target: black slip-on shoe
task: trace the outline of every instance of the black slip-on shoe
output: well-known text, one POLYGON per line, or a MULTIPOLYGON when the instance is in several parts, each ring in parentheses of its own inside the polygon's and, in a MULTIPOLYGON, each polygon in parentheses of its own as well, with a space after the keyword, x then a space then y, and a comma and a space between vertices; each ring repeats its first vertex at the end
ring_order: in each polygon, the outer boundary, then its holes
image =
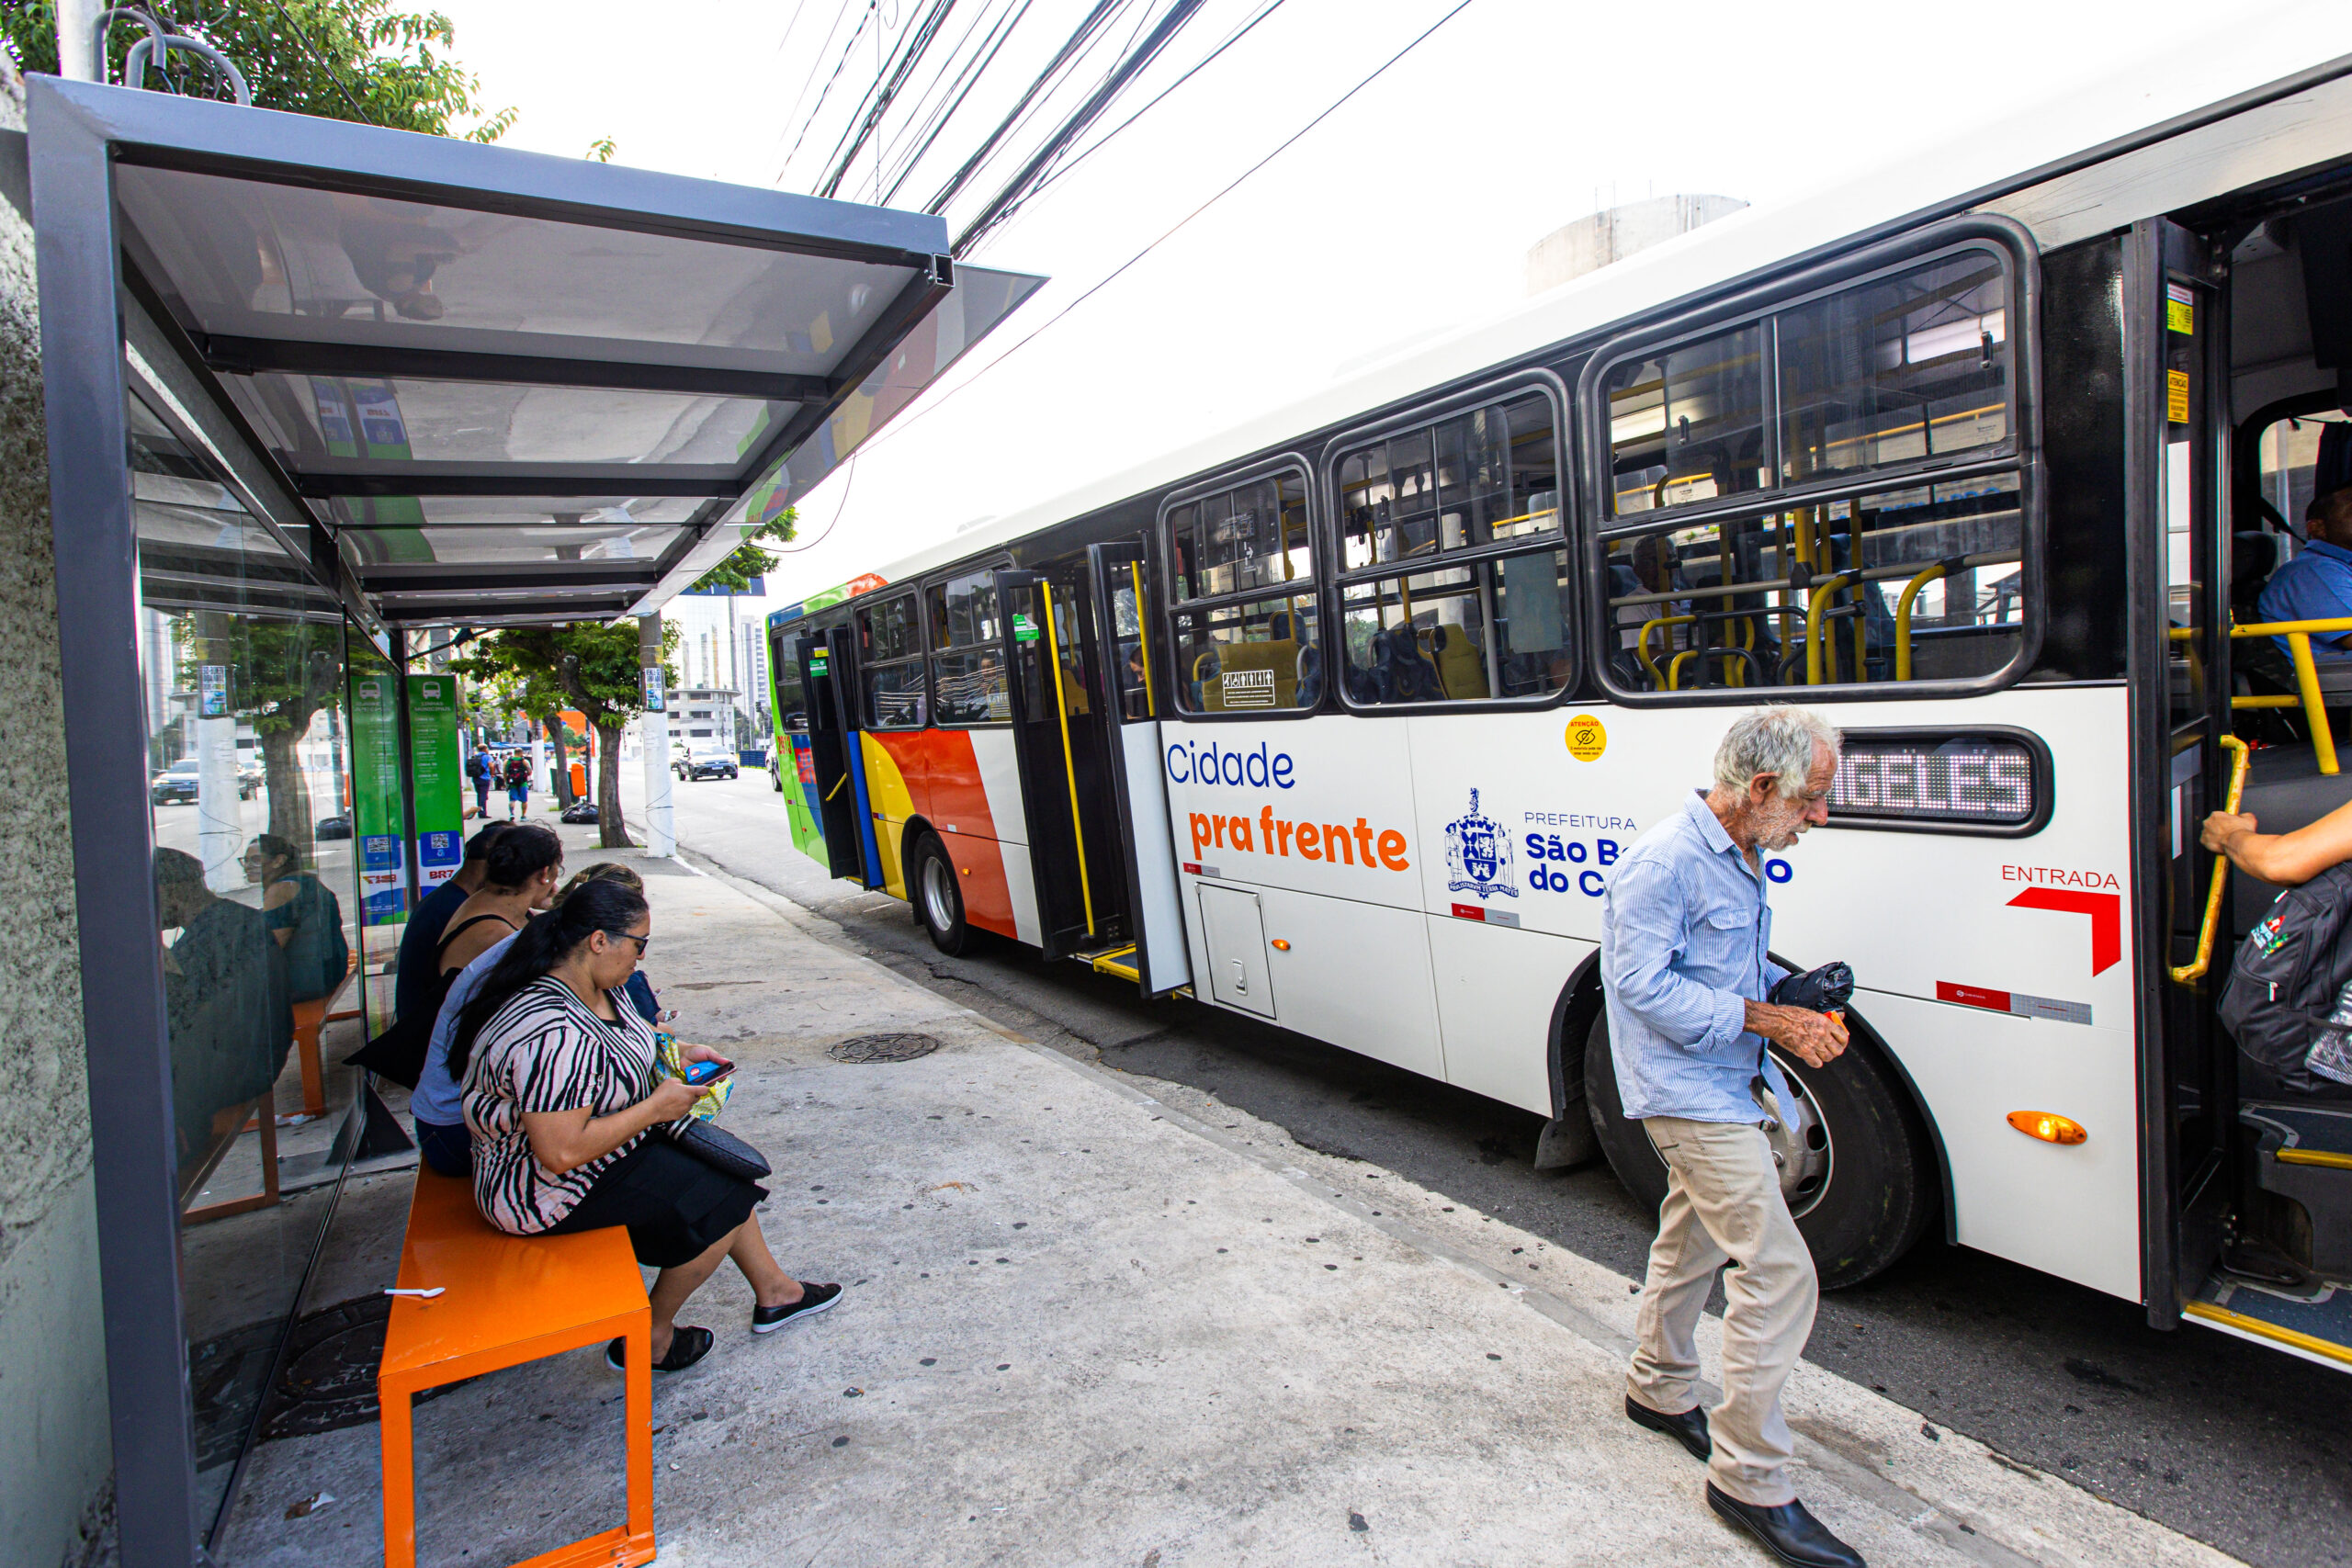
POLYGON ((770 1333, 789 1324, 826 1312, 837 1303, 843 1289, 836 1283, 803 1282, 803 1296, 796 1302, 775 1307, 756 1307, 751 1327, 755 1334, 770 1333))
MULTIPOLYGON (((707 1328, 678 1325, 673 1332, 673 1343, 666 1354, 653 1362, 651 1370, 656 1372, 668 1373, 683 1371, 702 1359, 715 1346, 715 1334, 707 1328)), ((616 1337, 608 1344, 605 1359, 609 1367, 616 1371, 625 1371, 626 1337, 616 1337)))
POLYGON ((1823 1526, 1798 1500, 1770 1508, 1747 1504, 1729 1496, 1710 1482, 1706 1488, 1707 1502, 1717 1514, 1747 1529, 1776 1558, 1797 1568, 1867 1568, 1863 1557, 1823 1526))
POLYGON ((1712 1458, 1707 1411, 1698 1405, 1675 1416, 1652 1410, 1628 1395, 1624 1404, 1627 1416, 1637 1425, 1673 1438, 1702 1463, 1712 1458))

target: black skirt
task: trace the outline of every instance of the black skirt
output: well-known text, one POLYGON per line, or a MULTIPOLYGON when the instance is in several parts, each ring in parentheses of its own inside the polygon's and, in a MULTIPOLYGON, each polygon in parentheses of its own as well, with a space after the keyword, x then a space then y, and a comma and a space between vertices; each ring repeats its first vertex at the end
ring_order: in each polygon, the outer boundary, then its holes
POLYGON ((741 1224, 768 1192, 762 1187, 727 1176, 680 1150, 658 1132, 642 1136, 637 1145, 598 1176, 590 1190, 549 1234, 565 1234, 617 1226, 628 1228, 635 1256, 641 1264, 666 1269, 689 1263, 741 1224))

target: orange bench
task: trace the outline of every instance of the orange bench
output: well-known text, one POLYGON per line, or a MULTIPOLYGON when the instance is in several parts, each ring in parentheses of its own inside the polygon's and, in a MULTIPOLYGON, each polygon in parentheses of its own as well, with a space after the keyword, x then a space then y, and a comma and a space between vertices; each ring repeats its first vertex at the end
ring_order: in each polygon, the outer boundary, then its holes
POLYGON ((356 1016, 356 1012, 333 1013, 327 1011, 356 972, 358 959, 355 953, 349 960, 344 976, 326 995, 291 1003, 292 1031, 298 1052, 303 1094, 302 1114, 311 1119, 325 1114, 321 1033, 324 1021, 356 1016))
POLYGON ((443 1289, 438 1297, 396 1296, 391 1308, 379 1375, 386 1568, 413 1568, 415 1550, 412 1396, 418 1392, 625 1336, 627 1523, 534 1557, 515 1568, 627 1568, 653 1559, 650 1305, 626 1230, 614 1228, 556 1236, 515 1237, 498 1231, 480 1216, 469 1184, 419 1167, 398 1275, 403 1290, 443 1289))

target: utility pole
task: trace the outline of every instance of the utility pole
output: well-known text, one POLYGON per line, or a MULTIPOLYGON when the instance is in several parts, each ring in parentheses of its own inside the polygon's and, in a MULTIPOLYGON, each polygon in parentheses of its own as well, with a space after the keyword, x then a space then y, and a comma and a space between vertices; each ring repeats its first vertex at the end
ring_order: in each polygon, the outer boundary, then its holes
POLYGON ((101 6, 97 0, 57 0, 54 21, 59 60, 59 74, 65 79, 96 82, 103 78, 96 21, 101 6))
POLYGON ((661 858, 675 855, 666 696, 662 662, 662 629, 659 614, 639 617, 639 644, 645 707, 639 722, 645 773, 645 818, 648 853, 661 858))
POLYGON ((740 753, 741 743, 741 728, 737 721, 736 699, 742 694, 737 645, 735 604, 736 591, 730 587, 726 592, 729 630, 730 694, 728 705, 728 732, 730 751, 740 753))

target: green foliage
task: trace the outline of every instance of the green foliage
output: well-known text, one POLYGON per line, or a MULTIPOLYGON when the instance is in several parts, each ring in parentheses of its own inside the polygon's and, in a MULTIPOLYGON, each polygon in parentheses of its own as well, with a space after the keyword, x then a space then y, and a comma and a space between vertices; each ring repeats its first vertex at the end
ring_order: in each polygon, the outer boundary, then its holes
MULTIPOLYGON (((540 718, 559 709, 576 709, 594 727, 617 728, 642 711, 642 682, 636 622, 625 621, 617 625, 589 622, 505 628, 480 639, 466 657, 450 660, 450 669, 490 688, 495 699, 540 718)), ((664 684, 674 684, 677 677, 670 662, 680 637, 675 625, 664 625, 664 684)))
MULTIPOLYGON (((169 28, 215 45, 243 71, 259 107, 435 134, 451 134, 451 123, 483 114, 476 98, 480 84, 447 55, 454 46, 454 24, 439 11, 396 11, 393 0, 159 0, 149 8, 169 28)), ((56 72, 55 0, 0 0, 0 43, 24 72, 56 72)), ((151 69, 146 85, 172 85, 197 96, 227 96, 227 91, 201 62, 175 53, 166 76, 151 69)), ((119 17, 107 32, 107 79, 119 82, 128 51, 145 32, 135 20, 119 17)), ((486 116, 468 135, 478 141, 495 141, 514 121, 516 111, 509 107, 486 116)))
POLYGON ((611 163, 616 154, 616 141, 609 135, 598 139, 591 143, 586 157, 601 163, 611 163))
POLYGON ((318 710, 341 706, 343 672, 333 633, 305 623, 267 620, 243 615, 209 615, 175 617, 175 634, 181 651, 180 682, 184 690, 198 691, 203 665, 225 666, 229 674, 229 696, 233 713, 250 721, 257 736, 283 730, 305 734, 318 710))
POLYGON ((759 541, 769 539, 788 543, 797 532, 797 508, 788 508, 770 524, 745 535, 738 547, 693 584, 690 592, 727 589, 739 592, 748 592, 752 579, 762 577, 775 566, 780 557, 762 547, 759 541))

